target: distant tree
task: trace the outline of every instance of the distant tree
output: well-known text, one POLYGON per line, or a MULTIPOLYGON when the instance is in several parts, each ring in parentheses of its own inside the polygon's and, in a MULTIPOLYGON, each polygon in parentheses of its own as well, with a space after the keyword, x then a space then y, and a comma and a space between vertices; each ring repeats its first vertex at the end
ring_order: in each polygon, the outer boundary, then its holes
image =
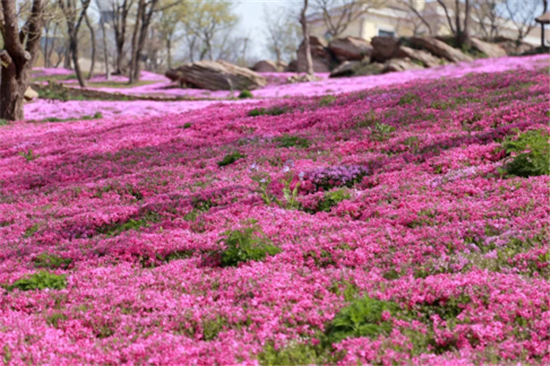
POLYGON ((8 120, 24 120, 23 104, 24 94, 28 86, 32 67, 39 51, 43 17, 43 0, 33 0, 28 10, 25 23, 19 28, 18 16, 16 0, 0 0, 0 33, 3 45, 0 51, 0 118, 8 120))
POLYGON ((413 32, 415 36, 421 34, 421 26, 423 25, 427 30, 429 35, 432 36, 434 35, 434 31, 431 25, 427 20, 422 12, 418 7, 418 2, 414 0, 400 0, 397 4, 402 6, 407 13, 406 20, 413 28, 413 32))
POLYGON ((492 41, 500 36, 501 29, 506 24, 505 13, 505 8, 502 0, 473 0, 473 13, 476 18, 476 22, 479 31, 483 38, 492 41))
POLYGON ((182 34, 181 30, 186 16, 188 15, 189 7, 187 2, 181 2, 177 3, 173 6, 167 6, 169 0, 165 0, 161 4, 162 10, 158 12, 157 18, 155 22, 159 37, 164 45, 166 52, 166 66, 171 69, 172 65, 172 49, 175 43, 182 38, 182 34))
POLYGON ((88 15, 85 15, 85 21, 90 33, 91 49, 91 60, 89 72, 87 78, 89 80, 93 78, 94 71, 96 58, 96 48, 95 31, 93 25, 90 21, 88 15))
POLYGON ((440 5, 444 12, 450 29, 454 37, 456 45, 460 47, 468 42, 472 7, 472 0, 456 0, 452 1, 448 0, 437 0, 437 3, 440 5))
POLYGON ((78 36, 81 25, 86 16, 87 11, 90 4, 90 0, 80 0, 80 6, 77 0, 58 0, 58 4, 64 15, 66 23, 69 40, 69 45, 70 55, 72 58, 74 69, 80 86, 85 88, 86 83, 81 71, 79 63, 79 57, 78 36))
POLYGON ((268 50, 275 58, 278 63, 284 59, 290 59, 295 53, 298 46, 300 29, 299 23, 282 8, 276 10, 270 9, 264 7, 263 19, 267 27, 266 32, 266 36, 267 40, 266 45, 268 50))
POLYGON ((113 30, 115 37, 116 54, 115 69, 114 74, 122 74, 124 70, 124 58, 125 60, 124 48, 126 40, 126 35, 128 27, 128 21, 132 7, 135 5, 135 0, 109 0, 109 6, 102 9, 102 16, 104 17, 103 21, 110 24, 113 30), (110 8, 110 12, 106 10, 110 8))
POLYGON ((511 0, 506 0, 505 3, 507 14, 517 30, 517 41, 520 42, 531 32, 536 25, 535 18, 541 14, 543 2, 536 0, 527 0, 523 1, 511 0))
POLYGON ((315 0, 313 6, 314 10, 322 14, 324 24, 328 32, 333 39, 339 36, 347 29, 350 24, 358 19, 371 9, 379 7, 387 2, 387 0, 315 0))
POLYGON ((311 52, 310 40, 309 31, 309 27, 306 15, 308 8, 308 0, 304 0, 302 9, 300 13, 300 23, 302 27, 302 31, 304 47, 307 69, 307 74, 313 77, 314 73, 313 64, 311 52))

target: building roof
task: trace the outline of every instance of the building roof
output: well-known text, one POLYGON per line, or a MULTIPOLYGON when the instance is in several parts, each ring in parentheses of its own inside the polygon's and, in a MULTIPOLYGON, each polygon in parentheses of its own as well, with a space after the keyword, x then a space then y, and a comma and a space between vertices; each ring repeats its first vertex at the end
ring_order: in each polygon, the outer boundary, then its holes
POLYGON ((544 24, 550 24, 550 11, 545 13, 539 17, 535 19, 536 21, 536 22, 544 24))

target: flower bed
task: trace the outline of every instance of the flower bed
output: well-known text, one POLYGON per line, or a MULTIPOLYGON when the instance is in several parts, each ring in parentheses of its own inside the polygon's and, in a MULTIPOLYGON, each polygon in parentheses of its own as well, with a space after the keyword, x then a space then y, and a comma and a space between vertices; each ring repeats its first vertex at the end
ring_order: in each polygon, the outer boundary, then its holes
POLYGON ((548 364, 550 360, 550 259, 548 238, 550 179, 547 175, 512 176, 513 159, 544 159, 544 139, 548 133, 549 76, 543 67, 504 72, 478 73, 452 79, 421 80, 330 97, 310 97, 262 101, 257 104, 214 105, 182 114, 139 118, 129 117, 46 124, 19 123, 0 127, 0 283, 3 287, 0 308, 0 357, 12 364, 309 364, 313 363, 362 364, 548 364), (523 141, 535 141, 527 150, 523 141))

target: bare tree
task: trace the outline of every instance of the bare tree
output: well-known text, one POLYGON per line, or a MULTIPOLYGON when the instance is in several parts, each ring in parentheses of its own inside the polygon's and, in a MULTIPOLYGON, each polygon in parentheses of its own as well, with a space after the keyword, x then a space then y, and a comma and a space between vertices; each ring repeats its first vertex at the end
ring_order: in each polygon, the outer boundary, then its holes
POLYGON ((473 5, 473 12, 476 18, 478 27, 480 32, 485 39, 492 41, 500 36, 500 32, 506 21, 504 18, 504 13, 503 0, 474 0, 473 5))
POLYGON ((84 79, 80 68, 79 61, 78 34, 82 23, 86 15, 87 10, 91 0, 80 0, 80 9, 78 6, 77 0, 59 0, 58 3, 65 17, 69 39, 69 48, 78 82, 81 87, 86 87, 85 79, 84 79))
MULTIPOLYGON (((545 44, 545 24, 541 22, 541 46, 543 49, 546 45, 545 44)), ((543 4, 543 12, 541 13, 545 14, 548 10, 548 0, 542 0, 543 4)))
POLYGON ((99 3, 99 0, 96 0, 97 8, 99 9, 100 15, 100 23, 102 34, 103 47, 106 76, 106 80, 111 80, 110 64, 110 60, 109 55, 107 43, 107 36, 105 26, 106 19, 105 18, 105 13, 102 9, 99 3))
POLYGON ((506 8, 508 16, 517 30, 517 41, 520 42, 529 34, 536 24, 534 20, 540 14, 542 2, 536 1, 528 1, 506 0, 506 8))
POLYGON ((314 5, 315 10, 322 14, 324 24, 331 37, 335 38, 342 34, 347 29, 350 24, 358 19, 371 9, 376 8, 388 1, 380 0, 315 0, 314 5))
POLYGON ((266 32, 267 44, 267 48, 274 56, 278 64, 284 58, 290 58, 296 51, 298 45, 299 25, 294 18, 281 8, 275 11, 271 9, 264 8, 264 12, 263 19, 267 27, 266 32))
POLYGON ((140 63, 144 46, 147 38, 148 32, 152 17, 160 0, 139 0, 138 6, 138 10, 134 28, 134 32, 132 38, 132 56, 130 62, 130 68, 129 83, 132 84, 140 80, 140 63))
POLYGON ((136 0, 111 0, 112 18, 110 20, 115 34, 116 54, 116 61, 115 74, 123 74, 124 47, 127 38, 126 37, 127 26, 131 8, 132 8, 136 0))
POLYGON ((471 15, 471 0, 447 0, 437 0, 438 4, 443 8, 450 29, 455 39, 456 45, 460 47, 468 42, 469 32, 469 27, 471 15))
POLYGON ((17 13, 15 0, 0 0, 0 33, 3 39, 4 49, 0 50, 0 118, 8 120, 24 120, 23 104, 24 94, 28 86, 31 70, 40 48, 40 39, 42 30, 43 0, 33 0, 27 20, 19 30, 18 24, 17 13))
POLYGON ((415 36, 421 33, 420 29, 423 24, 431 37, 434 33, 431 24, 427 20, 423 13, 418 8, 418 2, 414 0, 402 0, 398 3, 407 13, 407 17, 406 21, 413 26, 413 32, 415 36))
POLYGON ((310 42, 309 29, 308 20, 307 22, 306 14, 308 7, 308 0, 304 0, 303 6, 300 15, 300 21, 302 28, 305 55, 307 68, 307 73, 310 77, 314 75, 313 63, 312 59, 310 42))
POLYGON ((88 28, 90 32, 91 42, 91 61, 89 73, 87 77, 88 80, 92 79, 94 72, 96 57, 96 49, 95 32, 93 26, 90 21, 88 15, 85 16, 85 21, 88 28))

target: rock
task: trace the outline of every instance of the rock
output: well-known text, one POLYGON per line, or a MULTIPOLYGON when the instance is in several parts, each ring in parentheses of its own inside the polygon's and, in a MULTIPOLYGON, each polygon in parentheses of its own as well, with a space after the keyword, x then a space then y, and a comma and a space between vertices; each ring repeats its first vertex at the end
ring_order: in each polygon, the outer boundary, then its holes
POLYGON ((251 90, 267 85, 266 79, 255 72, 248 69, 230 63, 225 61, 200 61, 198 62, 190 63, 183 65, 176 69, 170 69, 164 74, 172 80, 198 88, 212 90, 251 90))
POLYGON ((522 42, 516 42, 516 40, 511 39, 504 37, 497 37, 494 41, 494 43, 504 49, 507 55, 518 55, 533 50, 535 47, 532 45, 522 42))
POLYGON ((298 65, 297 60, 291 60, 291 61, 288 65, 284 70, 286 72, 297 72, 298 68, 298 65))
POLYGON ((29 86, 26 90, 24 94, 24 100, 28 102, 33 100, 39 97, 39 94, 29 86))
POLYGON ((317 77, 317 76, 305 74, 297 74, 299 75, 294 75, 286 79, 288 83, 293 83, 310 82, 322 80, 322 78, 317 77))
POLYGON ((338 38, 331 41, 328 47, 332 52, 335 56, 337 60, 341 62, 346 61, 361 61, 364 57, 372 55, 373 48, 369 42, 361 38, 353 37, 348 37, 344 38, 338 38))
MULTIPOLYGON (((333 63, 333 56, 331 52, 327 47, 326 41, 314 36, 310 36, 310 46, 314 72, 330 72, 331 66, 333 63)), ((303 41, 298 50, 297 72, 307 72, 307 64, 305 54, 305 46, 303 41)))
POLYGON ((360 65, 360 61, 344 61, 344 62, 339 65, 339 66, 332 70, 329 77, 331 78, 352 76, 354 73, 354 67, 356 67, 359 63, 360 65))
POLYGON ((420 50, 416 50, 405 46, 400 46, 397 51, 395 55, 396 58, 409 58, 410 60, 414 60, 422 62, 426 67, 435 67, 441 65, 441 61, 440 59, 425 51, 420 50))
POLYGON ((504 48, 497 44, 485 42, 477 38, 471 37, 470 40, 472 47, 483 53, 489 57, 493 58, 508 56, 504 48))
POLYGON ((272 61, 268 60, 263 60, 258 62, 254 65, 253 70, 256 72, 279 72, 280 70, 276 63, 272 61))
POLYGON ((374 49, 372 53, 372 60, 379 62, 384 62, 394 57, 399 47, 399 41, 393 37, 383 36, 377 36, 372 38, 371 43, 374 49))
POLYGON ((330 78, 342 77, 359 76, 374 75, 379 74, 384 70, 384 65, 380 63, 371 63, 366 60, 361 61, 346 61, 341 64, 335 69, 330 73, 330 78))
POLYGON ((288 68, 289 64, 286 62, 281 60, 276 63, 278 69, 282 72, 286 70, 288 68))
POLYGON ((459 50, 452 47, 441 41, 434 38, 428 37, 411 37, 410 42, 415 46, 424 49, 436 56, 441 57, 453 62, 472 61, 473 59, 459 50))
POLYGON ((384 72, 404 71, 411 70, 416 70, 423 69, 423 67, 412 62, 410 59, 406 58, 394 58, 396 59, 391 59, 386 62, 384 66, 384 72))

